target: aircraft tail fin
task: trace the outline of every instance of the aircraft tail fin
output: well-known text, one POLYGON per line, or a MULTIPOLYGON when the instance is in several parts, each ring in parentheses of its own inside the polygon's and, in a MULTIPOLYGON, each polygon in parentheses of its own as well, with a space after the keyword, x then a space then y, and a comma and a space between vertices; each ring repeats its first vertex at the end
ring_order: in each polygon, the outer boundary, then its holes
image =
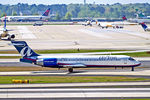
POLYGON ((50 8, 48 8, 44 13, 42 16, 49 16, 50 10, 50 8))
POLYGON ((123 16, 122 18, 123 20, 127 20, 126 16, 123 16))
POLYGON ((145 30, 147 29, 147 25, 143 22, 144 23, 140 23, 144 30, 145 30))
POLYGON ((141 12, 137 14, 137 18, 142 18, 147 17, 141 12))
POLYGON ((4 31, 7 30, 6 27, 6 16, 5 14, 4 25, 4 31))
POLYGON ((13 45, 18 51, 22 56, 22 57, 26 57, 39 56, 39 55, 34 52, 27 44, 25 41, 11 41, 11 42, 13 45))

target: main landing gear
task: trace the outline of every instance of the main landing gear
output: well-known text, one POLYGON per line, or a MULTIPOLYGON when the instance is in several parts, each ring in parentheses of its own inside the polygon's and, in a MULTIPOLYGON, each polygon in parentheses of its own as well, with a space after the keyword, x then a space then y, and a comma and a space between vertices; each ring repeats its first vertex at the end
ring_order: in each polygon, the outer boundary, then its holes
POLYGON ((69 68, 68 69, 69 73, 72 73, 73 72, 73 68, 71 67, 69 68))

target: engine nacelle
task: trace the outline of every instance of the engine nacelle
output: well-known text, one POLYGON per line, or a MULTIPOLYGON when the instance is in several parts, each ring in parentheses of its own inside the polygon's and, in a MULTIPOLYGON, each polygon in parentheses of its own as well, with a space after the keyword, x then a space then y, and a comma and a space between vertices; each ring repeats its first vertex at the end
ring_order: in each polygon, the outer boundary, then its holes
POLYGON ((13 34, 9 37, 14 39, 15 37, 15 35, 13 34))
POLYGON ((8 35, 8 40, 14 39, 15 37, 15 35, 13 33, 12 35, 8 35))
POLYGON ((57 66, 57 59, 55 58, 46 58, 42 59, 38 59, 36 60, 36 64, 41 66, 48 67, 53 66, 57 66))

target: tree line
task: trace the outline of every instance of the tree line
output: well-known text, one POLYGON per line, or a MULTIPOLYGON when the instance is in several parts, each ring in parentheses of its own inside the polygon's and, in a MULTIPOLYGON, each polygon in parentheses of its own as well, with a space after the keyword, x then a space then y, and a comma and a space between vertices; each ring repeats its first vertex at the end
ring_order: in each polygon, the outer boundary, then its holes
POLYGON ((89 18, 87 17, 96 18, 120 18, 124 15, 125 15, 129 18, 135 18, 136 11, 137 12, 141 12, 145 14, 146 16, 149 15, 150 17, 150 4, 148 3, 143 3, 127 4, 123 4, 117 3, 109 5, 109 4, 104 5, 104 4, 68 4, 69 5, 63 4, 58 4, 48 5, 38 4, 40 5, 33 4, 31 5, 19 3, 15 5, 4 5, 0 4, 0 11, 1 17, 5 15, 5 14, 9 16, 22 15, 42 15, 46 9, 51 8, 51 14, 54 15, 53 19, 59 20, 63 19, 80 18, 89 18))

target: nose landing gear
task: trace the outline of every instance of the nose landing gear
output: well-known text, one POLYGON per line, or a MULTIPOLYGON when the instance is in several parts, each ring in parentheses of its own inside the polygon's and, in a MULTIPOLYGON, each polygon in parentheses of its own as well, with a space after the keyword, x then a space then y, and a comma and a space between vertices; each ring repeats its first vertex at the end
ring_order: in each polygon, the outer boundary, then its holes
POLYGON ((131 71, 134 71, 134 67, 132 67, 131 71))

